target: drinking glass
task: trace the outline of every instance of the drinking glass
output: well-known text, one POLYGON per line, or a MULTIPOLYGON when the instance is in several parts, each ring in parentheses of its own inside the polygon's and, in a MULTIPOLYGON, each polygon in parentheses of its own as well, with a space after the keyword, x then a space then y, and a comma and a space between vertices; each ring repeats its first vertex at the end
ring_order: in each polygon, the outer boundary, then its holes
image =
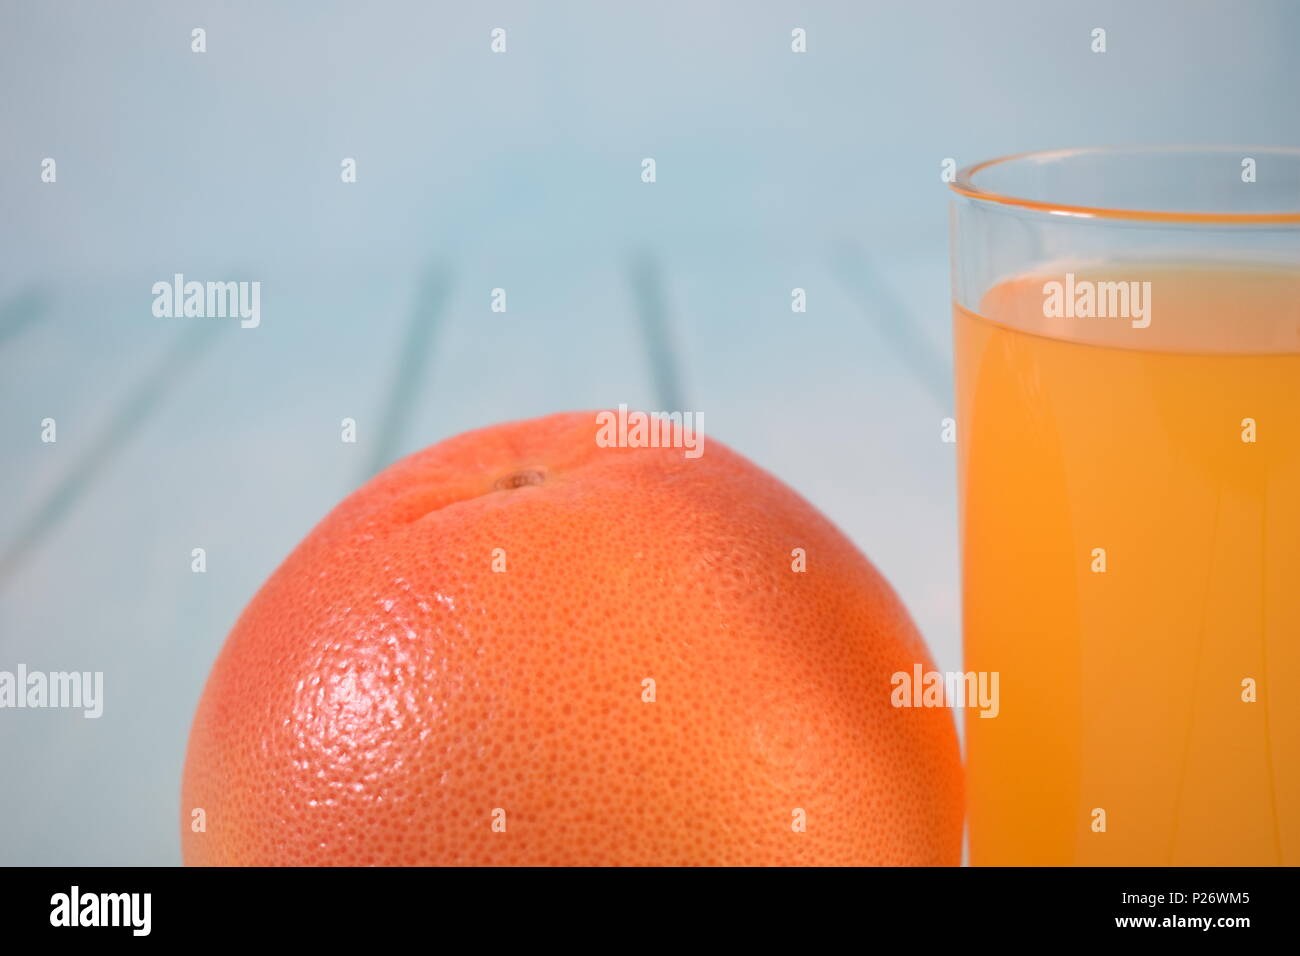
POLYGON ((971 166, 956 176, 951 225, 965 670, 999 674, 996 716, 966 713, 970 861, 977 865, 1300 865, 1300 149, 1172 147, 1068 150, 1017 155, 971 166))

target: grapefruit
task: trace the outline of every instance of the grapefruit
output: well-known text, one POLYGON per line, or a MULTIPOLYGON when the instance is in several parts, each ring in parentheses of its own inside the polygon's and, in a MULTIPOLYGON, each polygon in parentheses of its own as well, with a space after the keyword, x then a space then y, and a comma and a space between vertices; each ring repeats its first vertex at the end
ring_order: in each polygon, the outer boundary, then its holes
POLYGON ((889 585, 842 533, 790 488, 712 439, 694 459, 677 447, 600 447, 595 413, 572 413, 484 428, 445 441, 392 465, 337 506, 282 563, 242 613, 212 669, 193 722, 182 784, 181 824, 184 862, 201 865, 622 865, 956 864, 960 855, 962 776, 952 718, 947 710, 893 707, 891 674, 932 666, 918 631, 889 585))

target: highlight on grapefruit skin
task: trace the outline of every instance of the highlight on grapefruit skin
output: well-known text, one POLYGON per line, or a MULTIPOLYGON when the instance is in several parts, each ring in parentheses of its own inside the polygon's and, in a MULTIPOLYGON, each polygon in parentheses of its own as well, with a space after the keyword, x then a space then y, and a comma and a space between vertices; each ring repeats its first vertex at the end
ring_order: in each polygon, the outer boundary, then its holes
POLYGON ((841 532, 790 488, 711 438, 697 459, 676 448, 600 448, 595 413, 571 413, 484 428, 449 439, 394 464, 339 504, 284 561, 241 614, 210 674, 192 726, 182 786, 181 825, 184 861, 192 865, 725 865, 958 864, 961 853, 962 778, 953 720, 944 708, 894 708, 890 675, 932 665, 921 638, 892 588, 841 532))

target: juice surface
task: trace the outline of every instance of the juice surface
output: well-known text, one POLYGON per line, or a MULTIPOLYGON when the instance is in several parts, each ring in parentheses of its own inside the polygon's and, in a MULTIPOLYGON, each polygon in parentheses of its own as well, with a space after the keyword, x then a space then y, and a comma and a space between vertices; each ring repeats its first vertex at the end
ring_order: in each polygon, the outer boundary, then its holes
POLYGON ((966 671, 1000 671, 1000 713, 991 720, 966 712, 971 862, 975 864, 1300 865, 1300 269, 1203 265, 1128 265, 1071 269, 1074 282, 1149 282, 1149 324, 1140 329, 1127 317, 1044 316, 1045 283, 1064 279, 1065 271, 1024 276, 998 284, 985 295, 978 314, 954 307, 966 671))

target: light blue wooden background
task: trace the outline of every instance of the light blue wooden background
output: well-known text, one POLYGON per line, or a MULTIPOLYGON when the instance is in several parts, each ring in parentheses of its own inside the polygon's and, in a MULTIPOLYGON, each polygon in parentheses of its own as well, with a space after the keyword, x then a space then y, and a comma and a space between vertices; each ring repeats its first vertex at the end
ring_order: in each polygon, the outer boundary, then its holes
POLYGON ((1144 142, 1295 144, 1300 140, 1300 3, 1108 2, 735 3, 22 3, 2 0, 0 25, 0 669, 103 670, 106 713, 96 722, 67 711, 0 711, 0 863, 170 864, 179 861, 176 802, 188 723, 210 663, 242 605, 310 526, 384 460, 474 426, 572 408, 681 405, 704 413, 707 430, 796 486, 857 541, 900 591, 945 669, 960 664, 953 451, 938 435, 951 404, 943 157, 965 162, 1031 147, 1144 142), (179 271, 191 278, 261 280, 263 326, 152 317, 150 285, 179 271), (488 53, 489 29, 507 28, 508 54, 488 53), (359 183, 339 183, 342 157, 358 159, 359 183), (341 418, 358 419, 360 442, 340 443, 341 418), (208 53, 188 52, 193 26, 207 28, 208 53), (38 441, 42 418, 58 419, 58 444, 38 441), (788 51, 794 26, 808 29, 809 53, 788 51), (509 312, 489 311, 491 288, 508 289, 509 312), (639 182, 643 156, 658 160, 658 183, 639 182), (190 573, 191 547, 208 551, 208 573, 190 573), (1108 53, 1090 53, 1090 31, 1108 29, 1108 53), (57 185, 38 180, 45 156, 58 161, 57 185), (794 286, 808 290, 808 313, 790 313, 794 286))

